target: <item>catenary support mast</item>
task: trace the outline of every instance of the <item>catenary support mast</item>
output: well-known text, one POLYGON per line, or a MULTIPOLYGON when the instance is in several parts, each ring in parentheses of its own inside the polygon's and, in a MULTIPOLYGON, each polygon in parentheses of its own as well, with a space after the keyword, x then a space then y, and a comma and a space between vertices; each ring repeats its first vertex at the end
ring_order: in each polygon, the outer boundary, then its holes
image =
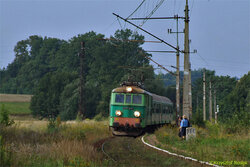
POLYGON ((206 88, 205 73, 205 69, 203 72, 203 121, 206 121, 206 88))
MULTIPOLYGON (((179 52, 177 49, 176 56, 176 68, 177 66, 176 73, 176 119, 178 114, 179 116, 180 114, 180 74, 179 69, 180 71, 179 58, 179 52)), ((176 32, 177 38, 177 47, 179 50, 179 42, 178 39, 179 41, 178 37, 179 35, 178 28, 178 16, 176 20, 177 30, 177 34, 176 32)))
POLYGON ((191 99, 191 90, 189 87, 190 83, 191 85, 191 80, 189 79, 192 77, 188 75, 192 75, 190 73, 190 65, 189 48, 189 13, 188 4, 188 0, 186 0, 185 13, 185 28, 184 45, 184 72, 183 89, 183 114, 187 116, 188 118, 189 119, 192 112, 192 106, 189 105, 192 104, 191 99))

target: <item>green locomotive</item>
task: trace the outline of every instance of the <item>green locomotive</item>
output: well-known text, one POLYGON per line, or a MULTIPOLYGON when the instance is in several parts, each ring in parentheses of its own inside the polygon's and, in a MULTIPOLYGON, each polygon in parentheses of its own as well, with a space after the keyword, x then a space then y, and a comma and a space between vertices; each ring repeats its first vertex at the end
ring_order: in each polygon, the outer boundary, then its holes
POLYGON ((112 90, 110 105, 110 118, 109 125, 114 135, 133 135, 135 136, 140 134, 144 130, 148 128, 153 128, 161 125, 173 123, 175 122, 175 117, 173 111, 173 104, 170 99, 146 91, 138 86, 125 84, 120 87, 116 88, 112 90))

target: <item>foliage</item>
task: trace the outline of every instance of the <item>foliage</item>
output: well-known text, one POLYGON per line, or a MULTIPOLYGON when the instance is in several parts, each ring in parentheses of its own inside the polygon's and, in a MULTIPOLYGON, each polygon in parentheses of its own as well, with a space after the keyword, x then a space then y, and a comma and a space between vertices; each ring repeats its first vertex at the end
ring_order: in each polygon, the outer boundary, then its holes
MULTIPOLYGON (((134 79, 134 81, 140 81, 142 74, 144 80, 149 79, 153 81, 145 82, 145 87, 151 91, 157 93, 165 92, 164 88, 154 81, 155 78, 153 69, 148 60, 142 56, 142 54, 149 56, 140 46, 143 42, 129 42, 126 40, 143 40, 144 37, 127 29, 128 30, 117 30, 113 37, 111 36, 112 41, 99 41, 105 36, 91 32, 74 37, 67 42, 54 39, 43 39, 36 36, 37 43, 41 43, 40 48, 36 45, 30 47, 33 52, 28 53, 38 62, 44 65, 44 68, 49 68, 50 70, 41 75, 36 84, 32 87, 34 95, 31 102, 31 109, 34 116, 39 116, 40 118, 61 116, 62 120, 72 120, 76 118, 78 109, 79 98, 79 94, 78 90, 79 82, 77 74, 79 70, 79 59, 76 55, 80 50, 80 42, 84 40, 86 48, 84 63, 84 73, 85 87, 83 100, 84 104, 85 117, 90 118, 100 113, 104 116, 108 115, 107 109, 109 108, 110 93, 113 88, 119 86, 120 83, 129 77, 134 79), (48 48, 52 51, 53 55, 47 54, 48 48)), ((27 54, 24 50, 19 54, 24 55, 27 54)), ((31 63, 31 59, 28 59, 25 64, 31 63)), ((17 45, 23 44, 22 42, 17 45)))
POLYGON ((59 115, 56 119, 52 118, 50 118, 47 126, 47 129, 49 133, 57 133, 59 131, 61 123, 61 119, 59 115))
MULTIPOLYGON (((209 83, 211 80, 212 86, 212 98, 214 98, 214 94, 216 90, 216 102, 218 106, 219 104, 220 111, 217 117, 221 120, 219 121, 225 121, 228 117, 229 119, 229 114, 224 114, 227 113, 234 113, 231 111, 229 111, 222 106, 226 103, 224 99, 232 92, 235 87, 237 82, 236 78, 231 78, 228 76, 215 76, 215 72, 213 71, 206 70, 206 98, 206 118, 210 117, 209 116, 209 83), (223 112, 223 116, 221 115, 223 112)), ((200 115, 202 112, 202 118, 203 116, 203 78, 198 78, 192 85, 192 92, 193 98, 192 96, 193 102, 193 108, 195 111, 199 111, 200 115)), ((214 105, 212 105, 212 106, 214 110, 214 105)), ((214 102, 215 101, 211 102, 214 103, 214 102)))
POLYGON ((36 88, 34 96, 32 98, 30 107, 34 116, 38 116, 42 118, 46 117, 47 118, 55 118, 59 115, 60 111, 60 97, 63 90, 65 86, 73 80, 74 80, 76 75, 74 73, 60 72, 52 72, 54 73, 49 73, 44 76, 39 83, 38 87, 36 88))
MULTIPOLYGON (((161 79, 165 80, 164 81, 164 85, 167 86, 171 86, 176 84, 176 77, 173 75, 169 73, 165 74, 159 74, 161 75, 161 79)), ((202 70, 204 69, 200 69, 196 70, 192 70, 191 73, 191 78, 192 82, 194 82, 198 79, 202 77, 202 70)), ((183 80, 183 71, 180 71, 180 84, 184 83, 182 82, 183 80)))
POLYGON ((63 120, 72 120, 76 119, 76 116, 78 108, 78 103, 79 95, 77 87, 79 83, 79 81, 78 79, 74 79, 76 80, 70 82, 70 83, 65 86, 60 96, 60 107, 61 113, 60 111, 60 116, 62 119, 63 120))
POLYGON ((250 102, 250 71, 249 73, 245 75, 237 82, 236 86, 230 94, 224 98, 222 103, 221 104, 221 111, 219 114, 220 117, 225 117, 228 118, 223 121, 233 126, 240 127, 248 127, 250 123, 250 114, 249 110, 250 102))
POLYGON ((4 142, 1 135, 0 138, 0 167, 10 167, 11 165, 12 158, 12 154, 8 148, 4 145, 4 142))
POLYGON ((103 119, 103 117, 101 113, 97 114, 94 118, 95 121, 102 121, 103 119))
POLYGON ((205 127, 205 122, 203 120, 203 113, 201 109, 197 109, 195 113, 194 113, 191 122, 192 120, 192 124, 194 124, 200 127, 205 127))
POLYGON ((0 126, 6 126, 4 127, 9 126, 13 124, 14 124, 14 120, 10 120, 9 116, 9 112, 5 109, 5 107, 3 103, 1 107, 0 118, 0 126))
MULTIPOLYGON (((122 82, 127 80, 143 82, 146 90, 150 92, 168 97, 173 101, 175 107, 175 77, 169 74, 161 74, 155 75, 153 67, 149 64, 149 60, 143 56, 151 56, 144 51, 141 46, 144 42, 129 42, 129 40, 136 40, 143 41, 144 37, 127 29, 116 31, 109 41, 103 40, 104 35, 90 32, 76 36, 67 41, 54 38, 42 37, 35 35, 31 36, 27 39, 18 42, 15 47, 15 60, 6 67, 0 70, 1 79, 0 82, 0 92, 7 93, 34 94, 31 103, 32 114, 41 118, 56 117, 60 115, 63 120, 72 120, 76 118, 79 105, 79 78, 80 63, 78 54, 81 50, 80 42, 85 41, 85 55, 83 67, 84 87, 83 105, 85 118, 91 118, 100 113, 104 116, 108 116, 108 112, 110 96, 110 92, 122 82)), ((211 79, 213 83, 213 89, 216 89, 217 101, 221 108, 218 118, 225 122, 227 118, 231 118, 235 111, 241 111, 245 112, 250 108, 247 102, 250 98, 247 92, 248 86, 243 84, 231 93, 236 85, 237 79, 223 76, 215 76, 215 71, 206 70, 207 85, 211 79)), ((202 110, 202 73, 203 69, 192 71, 192 80, 193 110, 202 110)), ((181 81, 183 78, 183 72, 180 73, 181 81)), ((208 106, 206 110, 208 116, 208 106)))

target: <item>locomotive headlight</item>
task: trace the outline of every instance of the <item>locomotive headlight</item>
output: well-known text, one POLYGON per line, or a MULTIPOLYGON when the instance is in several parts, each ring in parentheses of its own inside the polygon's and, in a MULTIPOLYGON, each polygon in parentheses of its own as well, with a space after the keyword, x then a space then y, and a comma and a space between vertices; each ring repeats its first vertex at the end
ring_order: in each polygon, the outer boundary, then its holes
POLYGON ((134 114, 135 117, 140 117, 141 113, 139 111, 135 111, 134 114))
POLYGON ((116 110, 115 114, 118 116, 121 116, 122 114, 123 113, 119 110, 116 110))
POLYGON ((126 91, 128 92, 132 92, 132 87, 126 87, 126 91))

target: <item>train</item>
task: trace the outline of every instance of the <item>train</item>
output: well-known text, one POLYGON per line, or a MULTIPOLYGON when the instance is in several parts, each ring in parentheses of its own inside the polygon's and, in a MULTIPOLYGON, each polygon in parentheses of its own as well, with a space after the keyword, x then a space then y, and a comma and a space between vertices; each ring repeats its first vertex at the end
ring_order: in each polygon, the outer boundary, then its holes
POLYGON ((151 93, 145 90, 137 84, 133 83, 124 83, 119 87, 113 89, 111 93, 110 105, 109 120, 109 127, 112 131, 113 135, 119 136, 124 135, 137 136, 149 129, 154 129, 157 127, 167 124, 174 124, 176 120, 176 117, 174 113, 173 104, 169 98, 151 93))

